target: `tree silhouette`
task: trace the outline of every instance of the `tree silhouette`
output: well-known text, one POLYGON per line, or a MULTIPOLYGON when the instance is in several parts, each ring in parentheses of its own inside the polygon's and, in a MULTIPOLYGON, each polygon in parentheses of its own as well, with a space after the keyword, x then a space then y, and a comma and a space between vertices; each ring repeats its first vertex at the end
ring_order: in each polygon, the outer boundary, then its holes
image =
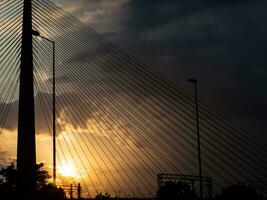
POLYGON ((219 200, 237 199, 244 200, 248 199, 249 200, 257 200, 262 199, 255 188, 249 185, 243 184, 236 184, 238 185, 233 185, 229 187, 223 189, 220 195, 216 195, 216 199, 219 200))
POLYGON ((0 171, 0 178, 1 176, 0 183, 0 199, 3 200, 15 199, 16 195, 16 177, 17 175, 15 167, 13 163, 11 165, 5 168, 2 168, 0 171))
MULTIPOLYGON (((43 163, 39 163, 41 164, 36 164, 36 191, 36 199, 41 200, 52 200, 56 199, 58 200, 62 200, 66 199, 66 196, 64 190, 53 185, 48 183, 48 179, 51 178, 47 171, 43 169, 44 165, 43 163)), ((6 167, 7 168, 1 168, 0 173, 0 199, 3 200, 14 200, 16 197, 16 189, 17 175, 17 171, 13 163, 11 165, 6 167)))
POLYGON ((63 200, 67 199, 64 190, 61 188, 57 188, 54 184, 48 183, 50 184, 43 185, 39 191, 38 191, 36 195, 36 199, 41 200, 63 200))
POLYGON ((46 170, 43 170, 44 164, 42 163, 38 164, 36 164, 36 185, 37 189, 36 187, 37 190, 43 188, 46 184, 47 186, 48 180, 48 179, 52 178, 51 177, 46 170))
POLYGON ((95 198, 97 200, 106 200, 111 199, 111 195, 107 193, 104 194, 100 193, 96 195, 95 198))
POLYGON ((158 190, 157 194, 157 198, 159 199, 166 200, 192 200, 197 199, 197 196, 195 192, 191 189, 190 185, 184 182, 176 182, 178 183, 171 182, 167 182, 158 190))

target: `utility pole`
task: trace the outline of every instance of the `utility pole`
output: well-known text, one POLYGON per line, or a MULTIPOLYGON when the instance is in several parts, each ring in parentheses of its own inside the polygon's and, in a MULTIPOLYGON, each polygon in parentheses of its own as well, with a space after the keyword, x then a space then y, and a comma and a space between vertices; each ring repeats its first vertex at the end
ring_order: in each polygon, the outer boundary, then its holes
POLYGON ((17 157, 17 184, 18 194, 20 199, 25 199, 34 200, 34 192, 36 185, 36 167, 35 132, 35 125, 34 102, 34 97, 33 74, 33 61, 32 38, 32 0, 24 0, 23 9, 23 18, 22 37, 21 56, 20 77, 19 100, 18 127, 17 157))
POLYGON ((77 190, 78 196, 78 200, 81 200, 81 186, 79 182, 78 185, 77 190))
POLYGON ((56 112, 55 95, 55 42, 52 42, 53 46, 53 181, 55 185, 56 183, 56 112))
POLYGON ((73 200, 73 186, 74 185, 70 184, 70 199, 73 200))

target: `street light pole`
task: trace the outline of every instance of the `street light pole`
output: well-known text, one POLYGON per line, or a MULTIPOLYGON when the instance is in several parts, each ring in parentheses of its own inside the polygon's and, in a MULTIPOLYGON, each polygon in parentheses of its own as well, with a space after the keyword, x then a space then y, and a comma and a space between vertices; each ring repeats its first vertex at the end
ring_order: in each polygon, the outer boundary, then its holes
POLYGON ((198 152, 199 171, 199 175, 200 193, 200 199, 203 199, 203 189, 202 174, 202 170, 201 157, 200 136, 199 125, 199 121, 198 104, 198 97, 197 84, 197 80, 195 79, 188 79, 188 81, 194 84, 195 98, 195 102, 196 116, 196 120, 197 136, 198 152))
POLYGON ((53 78, 52 82, 53 86, 52 90, 53 96, 53 181, 56 185, 56 111, 55 94, 55 42, 45 37, 41 36, 39 32, 34 30, 32 32, 33 35, 41 38, 51 43, 52 43, 53 47, 53 69, 52 76, 53 78))
POLYGON ((53 181, 55 185, 56 183, 56 111, 55 106, 56 108, 55 101, 55 42, 52 42, 53 46, 53 181))

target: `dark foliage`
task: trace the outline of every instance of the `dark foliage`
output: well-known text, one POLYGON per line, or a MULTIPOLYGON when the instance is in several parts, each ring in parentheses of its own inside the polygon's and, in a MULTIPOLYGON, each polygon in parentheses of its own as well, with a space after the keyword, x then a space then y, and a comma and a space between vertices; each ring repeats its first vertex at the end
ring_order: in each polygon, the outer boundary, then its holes
POLYGON ((238 185, 233 185, 222 190, 222 193, 218 195, 216 195, 215 199, 218 200, 225 200, 234 199, 251 200, 257 200, 262 199, 258 193, 256 189, 251 186, 243 184, 236 184, 238 185))
MULTIPOLYGON (((66 199, 66 195, 62 188, 57 188, 57 187, 53 185, 48 183, 48 178, 49 180, 50 176, 47 171, 43 169, 44 165, 43 163, 39 163, 41 164, 36 164, 36 199, 41 200, 64 200, 66 199)), ((17 171, 13 163, 11 165, 1 169, 0 172, 0 199, 3 200, 12 200, 16 199, 16 185, 17 171)))
POLYGON ((37 190, 39 190, 45 186, 47 185, 47 181, 50 177, 51 179, 51 177, 46 170, 43 170, 44 164, 42 163, 38 164, 36 164, 36 184, 37 190))
POLYGON ((157 198, 161 200, 192 200, 197 199, 197 196, 195 192, 191 189, 190 185, 184 182, 176 182, 178 183, 171 182, 167 182, 158 190, 157 194, 157 198))
POLYGON ((97 200, 106 200, 111 199, 111 195, 107 193, 104 194, 100 193, 96 195, 95 198, 97 200))
POLYGON ((1 176, 0 183, 0 199, 3 200, 15 199, 16 195, 16 170, 14 164, 12 163, 11 165, 5 168, 2 168, 0 171, 0 178, 1 176))
POLYGON ((36 199, 41 200, 64 200, 66 199, 66 195, 63 189, 61 188, 57 188, 55 185, 51 184, 45 184, 47 185, 43 185, 43 187, 38 191, 36 195, 36 199))

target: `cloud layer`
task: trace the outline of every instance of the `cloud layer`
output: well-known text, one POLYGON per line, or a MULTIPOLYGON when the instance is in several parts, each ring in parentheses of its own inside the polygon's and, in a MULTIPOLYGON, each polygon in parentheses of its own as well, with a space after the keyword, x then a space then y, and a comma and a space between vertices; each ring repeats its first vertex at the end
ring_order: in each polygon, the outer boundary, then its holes
POLYGON ((267 38, 266 14, 265 9, 267 2, 260 0, 218 0, 214 1, 210 0, 192 0, 188 1, 184 0, 179 1, 173 0, 164 1, 160 0, 127 0, 111 1, 107 0, 95 1, 64 1, 56 0, 54 1, 83 21, 119 45, 145 60, 152 67, 187 90, 192 89, 184 81, 189 77, 194 77, 199 80, 201 99, 227 115, 231 119, 250 131, 261 133, 266 129, 267 94, 265 89, 267 73, 266 67, 267 61, 265 57, 267 38))

